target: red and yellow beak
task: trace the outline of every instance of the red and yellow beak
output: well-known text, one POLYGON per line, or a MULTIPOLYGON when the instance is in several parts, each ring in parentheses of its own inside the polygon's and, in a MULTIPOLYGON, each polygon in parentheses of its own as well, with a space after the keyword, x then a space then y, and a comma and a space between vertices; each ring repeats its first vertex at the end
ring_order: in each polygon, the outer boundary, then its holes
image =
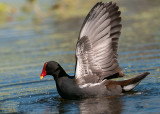
POLYGON ((46 64, 48 63, 45 63, 40 77, 40 81, 41 80, 47 75, 45 68, 46 70, 46 64))

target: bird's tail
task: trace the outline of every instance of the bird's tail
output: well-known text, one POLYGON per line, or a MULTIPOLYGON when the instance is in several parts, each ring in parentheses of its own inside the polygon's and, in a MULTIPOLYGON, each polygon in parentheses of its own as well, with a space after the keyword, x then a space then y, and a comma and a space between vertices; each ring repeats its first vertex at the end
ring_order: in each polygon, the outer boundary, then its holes
POLYGON ((133 78, 121 81, 111 81, 110 79, 110 83, 114 85, 120 85, 121 86, 123 91, 130 91, 131 90, 139 84, 146 76, 150 74, 149 72, 145 72, 133 78))
POLYGON ((139 84, 146 76, 150 74, 149 72, 145 72, 133 78, 126 80, 125 80, 121 82, 120 81, 123 91, 130 91, 131 90, 139 84))

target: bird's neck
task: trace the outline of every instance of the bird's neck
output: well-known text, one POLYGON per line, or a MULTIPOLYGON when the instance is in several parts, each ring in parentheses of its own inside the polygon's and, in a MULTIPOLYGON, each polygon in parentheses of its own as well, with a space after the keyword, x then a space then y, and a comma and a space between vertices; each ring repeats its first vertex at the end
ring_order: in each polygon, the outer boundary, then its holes
POLYGON ((57 80, 62 77, 68 77, 69 76, 61 66, 59 69, 59 71, 58 69, 54 75, 54 79, 57 80))

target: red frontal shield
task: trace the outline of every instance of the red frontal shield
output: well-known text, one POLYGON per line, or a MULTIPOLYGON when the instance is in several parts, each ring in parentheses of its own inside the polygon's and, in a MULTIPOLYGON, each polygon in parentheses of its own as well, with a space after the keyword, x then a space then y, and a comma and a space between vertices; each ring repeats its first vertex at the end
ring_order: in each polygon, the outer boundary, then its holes
POLYGON ((40 77, 40 80, 44 78, 46 75, 46 70, 45 70, 47 63, 45 63, 40 77))

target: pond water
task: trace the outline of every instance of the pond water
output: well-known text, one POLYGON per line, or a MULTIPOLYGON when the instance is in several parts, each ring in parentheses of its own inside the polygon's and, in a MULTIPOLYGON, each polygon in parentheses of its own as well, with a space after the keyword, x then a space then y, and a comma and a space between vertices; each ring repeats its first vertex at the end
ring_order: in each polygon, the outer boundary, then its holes
MULTIPOLYGON (((60 113, 113 113, 117 114, 122 113, 160 113, 160 58, 160 18, 159 14, 160 10, 160 0, 136 0, 132 1, 124 0, 118 2, 120 9, 122 12, 122 22, 123 28, 119 43, 119 62, 124 72, 127 76, 123 78, 125 79, 146 71, 152 73, 140 83, 134 90, 123 95, 103 98, 94 98, 78 100, 65 100, 60 97, 56 89, 55 82, 51 76, 47 76, 41 82, 39 78, 44 62, 52 60, 59 62, 62 66, 70 75, 74 75, 75 59, 75 47, 80 28, 84 18, 83 14, 69 18, 64 18, 59 15, 59 19, 55 18, 54 15, 43 17, 44 12, 50 12, 48 10, 55 1, 51 0, 46 0, 44 3, 43 0, 38 1, 38 8, 41 8, 42 12, 32 12, 28 14, 19 10, 27 1, 20 2, 20 0, 4 0, 0 1, 8 4, 4 7, 10 7, 6 9, 10 9, 11 5, 15 14, 11 15, 13 10, 7 10, 7 15, 3 12, 5 20, 0 19, 0 113, 60 113), (8 18, 8 11, 11 11, 11 12, 8 18), (17 2, 18 6, 14 7, 17 2)), ((86 15, 92 5, 96 3, 96 0, 91 4, 89 0, 83 2, 87 2, 87 6, 81 7, 86 15)), ((67 9, 66 14, 67 16, 67 9)))

